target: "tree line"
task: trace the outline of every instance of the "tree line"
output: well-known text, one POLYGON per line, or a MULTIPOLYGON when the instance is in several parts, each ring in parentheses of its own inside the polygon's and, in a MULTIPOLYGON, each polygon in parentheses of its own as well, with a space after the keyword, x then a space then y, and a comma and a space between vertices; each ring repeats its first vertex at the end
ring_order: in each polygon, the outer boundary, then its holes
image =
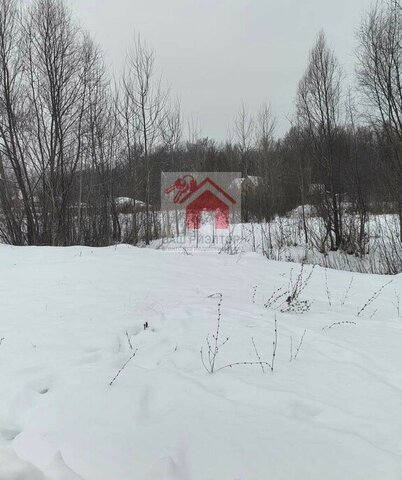
POLYGON ((123 71, 119 78, 112 79, 105 66, 102 52, 86 32, 77 25, 63 0, 35 0, 26 8, 16 0, 0 0, 0 239, 14 245, 109 245, 116 242, 146 243, 164 234, 160 214, 160 172, 166 171, 239 171, 252 185, 243 192, 243 221, 267 221, 300 206, 306 244, 311 240, 305 219, 311 206, 325 227, 320 241, 323 251, 341 249, 360 255, 365 254, 369 216, 378 213, 393 214, 398 220, 397 238, 402 241, 402 11, 400 0, 387 0, 368 11, 362 19, 357 35, 355 87, 346 87, 341 67, 323 32, 319 32, 308 56, 306 68, 295 93, 295 110, 288 132, 278 139, 275 118, 268 104, 263 105, 255 116, 251 116, 243 104, 234 120, 232 138, 223 144, 200 136, 195 127, 190 128, 189 138, 185 139, 180 103, 174 99, 157 74, 154 52, 140 36, 136 37, 128 51, 123 71), (116 200, 121 197, 138 200, 124 211, 116 200))

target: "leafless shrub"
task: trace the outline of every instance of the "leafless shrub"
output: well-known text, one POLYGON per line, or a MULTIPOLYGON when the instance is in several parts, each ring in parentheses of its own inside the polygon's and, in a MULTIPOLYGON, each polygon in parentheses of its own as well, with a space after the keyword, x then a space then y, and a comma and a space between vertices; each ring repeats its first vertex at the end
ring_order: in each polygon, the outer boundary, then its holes
POLYGON ((375 221, 375 226, 376 236, 371 251, 374 255, 372 255, 373 260, 370 265, 372 273, 377 273, 390 274, 394 275, 402 272, 402 241, 399 235, 399 226, 396 217, 387 218, 385 215, 375 221))
POLYGON ((269 308, 274 307, 276 303, 284 297, 285 297, 288 292, 288 291, 285 286, 280 286, 282 287, 279 287, 275 290, 264 304, 265 308, 269 308))
POLYGON ((288 285, 279 287, 275 290, 264 304, 265 308, 280 308, 280 312, 288 312, 303 313, 309 310, 311 305, 309 301, 300 299, 300 295, 306 287, 310 280, 314 269, 314 265, 306 276, 304 268, 304 264, 302 264, 295 280, 293 277, 293 268, 291 269, 289 281, 288 285))
POLYGON ((331 297, 328 283, 328 279, 327 268, 324 269, 325 277, 325 284, 327 297, 330 308, 331 306, 331 297))
POLYGON ((210 298, 218 298, 218 305, 216 329, 215 333, 212 336, 212 342, 211 342, 208 334, 206 338, 207 354, 204 355, 202 346, 200 350, 201 361, 206 371, 210 374, 216 373, 216 372, 227 368, 231 368, 235 366, 246 365, 252 366, 259 365, 264 372, 264 366, 268 366, 271 370, 273 369, 272 365, 265 361, 262 361, 255 344, 254 339, 252 339, 253 346, 257 356, 258 360, 257 362, 249 361, 234 362, 222 366, 216 369, 216 361, 221 348, 229 341, 229 337, 226 337, 224 341, 220 341, 221 306, 223 297, 222 293, 219 292, 208 297, 210 298))
POLYGON ((272 354, 271 363, 261 360, 261 357, 257 348, 253 337, 251 338, 252 344, 258 360, 258 362, 237 362, 226 365, 216 370, 216 371, 235 366, 242 365, 260 365, 261 368, 264 374, 265 372, 264 365, 270 368, 271 372, 273 372, 275 363, 278 340, 277 318, 275 314, 274 321, 274 332, 273 347, 272 354))
POLYGON ((350 255, 354 255, 361 258, 365 256, 369 249, 369 238, 365 231, 366 227, 368 214, 357 214, 353 212, 344 213, 343 228, 342 251, 350 255))
POLYGON ((348 285, 344 292, 343 292, 340 303, 342 307, 345 303, 349 295, 352 285, 354 278, 353 276, 352 276, 348 285))
POLYGON ((131 360, 135 357, 138 350, 137 348, 129 358, 122 366, 118 371, 111 381, 110 380, 109 387, 110 385, 111 387, 118 377, 126 367, 131 360))
POLYGON ((241 239, 237 236, 234 233, 234 229, 232 226, 226 239, 224 244, 219 252, 221 255, 221 253, 225 253, 230 255, 234 255, 238 254, 241 250, 241 239))
POLYGON ((309 240, 302 254, 293 249, 291 245, 296 244, 302 241, 295 225, 290 226, 297 213, 292 215, 287 221, 289 235, 280 241, 281 234, 284 230, 284 220, 279 225, 276 220, 266 223, 262 229, 262 253, 269 259, 304 263, 309 264, 317 264, 325 268, 352 271, 363 273, 388 274, 396 274, 402 271, 402 246, 399 236, 399 224, 397 215, 372 215, 366 221, 364 228, 364 234, 360 234, 363 227, 359 224, 359 217, 352 212, 348 212, 344 218, 345 226, 344 234, 345 238, 342 248, 335 252, 330 252, 330 244, 322 218, 315 216, 306 218, 306 226, 309 240), (354 249, 347 248, 348 237, 357 236, 354 249))
POLYGON ((204 367, 208 373, 213 374, 215 370, 215 365, 217 357, 219 353, 220 348, 224 346, 229 340, 229 336, 224 341, 220 342, 219 336, 220 336, 221 309, 221 307, 223 296, 219 291, 218 293, 209 296, 209 298, 219 298, 218 302, 217 311, 217 317, 216 330, 212 337, 212 345, 208 334, 206 338, 207 352, 207 356, 205 360, 204 357, 203 348, 200 349, 201 360, 204 367))
POLYGON ((281 311, 284 312, 304 313, 310 310, 311 302, 307 300, 302 300, 300 296, 304 289, 305 289, 311 278, 314 270, 314 265, 311 269, 308 275, 305 277, 304 270, 304 264, 302 264, 299 273, 294 281, 292 275, 292 269, 291 271, 289 284, 288 289, 288 295, 284 305, 282 305, 281 311))
POLYGON ((393 282, 393 280, 388 281, 384 284, 370 296, 366 302, 360 309, 357 314, 358 318, 379 296, 386 286, 393 282))

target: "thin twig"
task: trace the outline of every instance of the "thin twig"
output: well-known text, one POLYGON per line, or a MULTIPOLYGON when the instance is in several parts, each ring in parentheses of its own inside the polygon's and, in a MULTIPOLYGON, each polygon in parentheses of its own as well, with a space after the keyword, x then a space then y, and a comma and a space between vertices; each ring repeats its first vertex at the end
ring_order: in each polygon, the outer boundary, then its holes
POLYGON ((125 368, 130 361, 134 358, 138 350, 138 347, 130 357, 119 370, 115 376, 110 382, 109 385, 112 386, 115 381, 120 374, 125 368))
POLYGON ((393 282, 393 280, 390 280, 390 281, 381 286, 378 290, 374 292, 371 296, 366 302, 360 310, 358 311, 357 316, 360 316, 368 306, 372 303, 378 298, 380 294, 386 286, 393 282))
POLYGON ((127 330, 125 331, 125 335, 126 335, 130 350, 133 350, 133 347, 131 342, 130 337, 127 330))
POLYGON ((329 325, 324 326, 321 330, 330 329, 335 326, 345 324, 351 324, 356 325, 356 322, 350 321, 338 321, 340 322, 335 322, 329 325))
POLYGON ((273 350, 271 366, 271 372, 273 372, 274 368, 275 359, 276 355, 277 345, 277 318, 275 313, 274 322, 274 333, 273 350))
POLYGON ((260 365, 260 363, 269 367, 271 367, 271 365, 267 362, 256 362, 246 361, 244 362, 237 362, 225 365, 215 370, 215 372, 217 372, 226 368, 231 368, 235 366, 246 365, 260 365))
POLYGON ((296 360, 297 357, 303 343, 304 337, 306 333, 307 330, 305 329, 302 336, 298 346, 296 352, 294 356, 294 360, 296 360))
POLYGON ((353 276, 352 276, 348 286, 345 291, 342 297, 341 302, 341 306, 345 306, 344 305, 348 297, 350 290, 351 289, 354 278, 353 276))
POLYGON ((265 372, 263 364, 263 361, 262 363, 261 358, 258 351, 253 337, 251 337, 251 340, 257 357, 260 364, 261 368, 263 372, 264 374, 265 372))
POLYGON ((331 298, 328 284, 328 280, 327 269, 326 266, 324 270, 325 274, 325 282, 326 290, 328 301, 330 307, 332 306, 331 303, 331 298))
POLYGON ((272 293, 269 299, 265 302, 264 307, 268 308, 274 305, 279 299, 283 297, 288 293, 287 290, 282 290, 286 287, 280 286, 272 293))
POLYGON ((255 299, 258 286, 256 284, 253 288, 252 303, 255 304, 255 299))
POLYGON ((221 343, 219 344, 220 327, 221 315, 221 306, 223 297, 222 293, 219 292, 208 296, 208 298, 219 298, 217 309, 217 320, 216 331, 214 335, 212 335, 213 341, 214 341, 212 346, 209 339, 209 335, 207 335, 206 340, 208 351, 208 359, 209 367, 207 366, 205 360, 204 362, 203 350, 201 347, 200 352, 202 363, 207 372, 211 374, 214 373, 215 367, 216 358, 218 354, 221 347, 226 344, 229 339, 228 337, 221 343))

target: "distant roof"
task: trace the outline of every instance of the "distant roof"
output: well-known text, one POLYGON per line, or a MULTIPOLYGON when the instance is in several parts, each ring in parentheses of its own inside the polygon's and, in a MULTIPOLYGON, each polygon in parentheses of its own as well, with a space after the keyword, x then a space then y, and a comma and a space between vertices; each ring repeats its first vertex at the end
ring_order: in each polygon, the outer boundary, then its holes
POLYGON ((116 197, 114 200, 116 205, 123 206, 145 206, 145 204, 143 201, 137 200, 132 199, 134 198, 126 197, 116 197))
POLYGON ((262 181, 262 177, 258 176, 255 176, 250 175, 241 178, 237 178, 232 181, 230 185, 231 188, 240 188, 245 180, 247 180, 251 182, 254 186, 258 186, 262 181))

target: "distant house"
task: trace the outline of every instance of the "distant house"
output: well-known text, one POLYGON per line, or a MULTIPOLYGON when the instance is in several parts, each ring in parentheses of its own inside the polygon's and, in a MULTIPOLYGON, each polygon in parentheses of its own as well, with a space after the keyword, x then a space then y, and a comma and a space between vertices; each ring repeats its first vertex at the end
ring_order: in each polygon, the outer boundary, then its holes
POLYGON ((127 214, 131 213, 135 213, 145 211, 146 204, 142 201, 138 200, 128 197, 116 197, 114 200, 116 207, 117 212, 127 214))
POLYGON ((230 189, 236 190, 234 189, 240 190, 241 188, 242 193, 244 193, 249 192, 254 190, 259 186, 263 184, 263 178, 259 176, 255 176, 249 175, 248 176, 240 178, 236 178, 230 185, 230 189))

